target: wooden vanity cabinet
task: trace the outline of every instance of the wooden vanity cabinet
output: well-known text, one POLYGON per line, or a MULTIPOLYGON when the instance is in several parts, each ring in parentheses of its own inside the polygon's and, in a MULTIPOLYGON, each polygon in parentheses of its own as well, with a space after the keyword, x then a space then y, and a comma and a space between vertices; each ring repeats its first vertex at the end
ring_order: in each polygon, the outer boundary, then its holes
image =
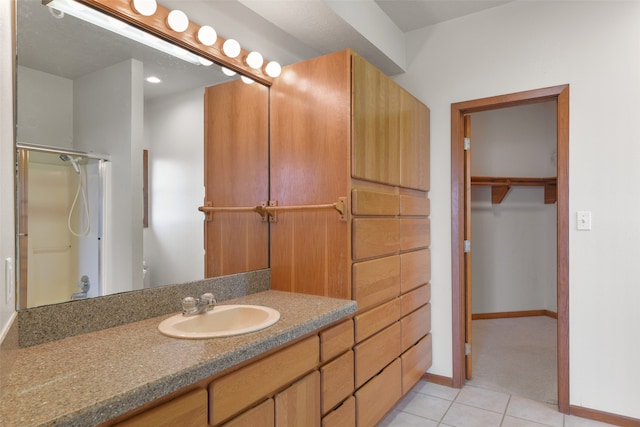
POLYGON ((358 302, 358 310, 353 320, 353 348, 346 353, 330 355, 336 359, 321 369, 321 384, 326 371, 346 372, 348 361, 353 360, 353 391, 346 396, 325 395, 322 406, 323 426, 346 425, 373 426, 410 390, 431 365, 430 311, 429 126, 429 109, 387 76, 349 49, 284 67, 282 74, 272 85, 270 95, 270 149, 271 171, 270 198, 280 206, 322 205, 344 200, 348 210, 342 218, 336 211, 325 209, 279 211, 270 231, 271 289, 353 299, 358 302))

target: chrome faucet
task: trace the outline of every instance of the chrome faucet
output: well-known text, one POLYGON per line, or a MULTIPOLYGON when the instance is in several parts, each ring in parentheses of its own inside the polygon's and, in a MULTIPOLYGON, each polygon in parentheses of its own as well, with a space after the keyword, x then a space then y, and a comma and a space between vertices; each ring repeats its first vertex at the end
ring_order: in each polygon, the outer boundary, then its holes
POLYGON ((182 300, 183 316, 189 316, 199 314, 203 314, 214 308, 216 304, 216 300, 214 294, 210 293, 205 293, 200 296, 200 298, 186 297, 182 300))

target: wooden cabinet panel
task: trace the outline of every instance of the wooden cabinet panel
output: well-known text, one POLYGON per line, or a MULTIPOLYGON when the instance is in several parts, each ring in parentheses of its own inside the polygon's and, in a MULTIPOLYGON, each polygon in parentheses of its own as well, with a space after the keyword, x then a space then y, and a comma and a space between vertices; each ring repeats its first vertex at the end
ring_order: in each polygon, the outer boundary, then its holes
POLYGON ((424 197, 420 197, 405 195, 400 195, 400 215, 404 215, 407 216, 411 215, 416 216, 428 216, 430 213, 430 199, 427 198, 425 193, 424 197))
POLYGON ((415 289, 405 294, 400 297, 401 309, 401 316, 405 316, 411 312, 415 310, 421 306, 429 302, 430 298, 430 284, 426 284, 415 289))
POLYGON ((414 385, 419 381, 431 366, 432 362, 432 337, 430 333, 407 351, 401 355, 402 367, 402 389, 403 395, 409 392, 414 385))
POLYGON ((352 393, 354 389, 354 352, 350 350, 341 356, 329 363, 321 367, 320 371, 321 377, 321 402, 322 414, 325 414, 352 393))
POLYGON ((429 142, 430 116, 429 109, 406 91, 401 88, 400 97, 401 103, 400 126, 400 140, 401 186, 423 190, 428 190, 430 185, 429 168, 424 166, 429 164, 430 146, 429 142))
POLYGON ((210 424, 216 424, 222 422, 249 406, 268 396, 284 384, 288 383, 317 367, 319 362, 319 336, 313 336, 214 381, 209 387, 210 411, 210 424))
POLYGON ((197 389, 146 411, 120 423, 115 425, 119 427, 145 427, 149 426, 168 427, 173 427, 177 425, 189 427, 199 427, 207 425, 208 406, 207 391, 203 389, 197 389))
MULTIPOLYGON (((233 207, 256 206, 269 198, 269 89, 261 85, 247 85, 238 80, 205 88, 205 199, 210 205, 220 207, 233 207)), ((211 215, 209 220, 205 222, 205 277, 211 277, 268 268, 269 229, 267 223, 263 223, 260 216, 254 213, 220 212, 211 215)))
MULTIPOLYGON (((400 250, 400 220, 392 218, 353 218, 353 260, 360 260, 380 256, 395 254, 400 250)), ((407 229, 407 238, 411 238, 409 229, 407 229)))
POLYGON ((401 263, 401 292, 404 293, 430 281, 430 249, 425 249, 416 251, 404 253, 400 255, 401 263))
POLYGON ((319 427, 321 419, 320 408, 320 375, 318 371, 314 371, 275 396, 275 423, 277 427, 297 427, 302 426, 319 427))
POLYGON ((400 294, 401 260, 400 255, 395 255, 387 257, 366 261, 354 263, 352 267, 353 273, 353 277, 352 281, 353 285, 352 297, 357 301, 358 307, 358 311, 362 311, 396 297, 400 294))
POLYGON ((274 400, 270 398, 257 406, 245 412, 241 415, 224 424, 223 427, 258 427, 256 426, 265 427, 273 427, 275 422, 275 409, 274 400))
POLYGON ((426 218, 404 218, 400 220, 401 224, 401 250, 408 250, 426 247, 430 246, 430 220, 426 218))
POLYGON ((431 304, 426 304, 425 306, 402 318, 400 322, 402 327, 402 351, 406 350, 429 332, 431 328, 431 304))
POLYGON ((383 215, 394 216, 399 214, 400 208, 399 196, 395 194, 381 192, 363 189, 352 189, 352 200, 351 209, 353 215, 383 215))
POLYGON ((349 319, 341 323, 320 333, 321 359, 322 362, 326 362, 351 348, 354 343, 354 334, 353 321, 349 319))
POLYGON ((401 362, 399 358, 396 359, 379 374, 355 393, 356 401, 356 414, 358 427, 374 427, 396 403, 402 396, 401 362))
POLYGON ((390 301, 372 309, 357 315, 354 318, 354 322, 355 338, 356 342, 360 342, 373 335, 387 326, 399 320, 400 316, 400 300, 396 298, 390 301))
POLYGON ((352 57, 353 69, 353 102, 352 177, 394 185, 400 184, 400 149, 399 145, 400 123, 398 113, 401 107, 400 100, 400 87, 391 79, 355 53, 352 57))
POLYGON ((397 322, 363 342, 358 344, 354 347, 355 365, 355 376, 356 388, 358 388, 383 368, 401 353, 401 332, 400 323, 397 322))
POLYGON ((355 398, 352 396, 346 400, 337 408, 325 416, 322 420, 322 427, 353 427, 356 425, 356 421, 355 398))

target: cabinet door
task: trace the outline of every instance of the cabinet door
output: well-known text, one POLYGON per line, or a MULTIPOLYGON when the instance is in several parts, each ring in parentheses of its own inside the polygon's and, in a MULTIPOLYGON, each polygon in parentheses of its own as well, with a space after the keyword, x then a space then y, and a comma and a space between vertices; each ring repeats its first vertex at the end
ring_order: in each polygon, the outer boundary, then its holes
POLYGON ((275 396, 275 418, 277 427, 297 427, 301 426, 310 427, 319 427, 321 418, 320 409, 320 375, 318 371, 314 371, 275 396))
POLYGON ((430 185, 430 157, 430 113, 428 108, 406 91, 401 90, 400 95, 400 152, 400 186, 427 191, 430 185))
POLYGON ((178 425, 188 427, 199 427, 207 425, 208 406, 207 393, 205 389, 198 389, 153 408, 122 422, 114 425, 118 427, 145 427, 149 426, 160 427, 173 427, 178 425))

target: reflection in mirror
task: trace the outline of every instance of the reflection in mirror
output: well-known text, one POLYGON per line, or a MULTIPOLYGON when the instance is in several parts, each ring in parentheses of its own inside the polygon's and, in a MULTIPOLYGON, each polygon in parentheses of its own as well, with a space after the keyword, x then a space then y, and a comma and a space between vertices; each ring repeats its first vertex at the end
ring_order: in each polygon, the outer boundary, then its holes
MULTIPOLYGON (((237 85, 238 80, 225 75, 218 66, 194 65, 94 26, 71 16, 52 11, 38 0, 17 0, 17 137, 18 289, 18 309, 143 288, 204 279, 205 267, 203 214, 196 209, 203 204, 205 134, 217 134, 205 128, 205 107, 205 88, 220 85, 237 85), (148 150, 148 227, 143 228, 143 150, 148 150), (153 76, 161 83, 144 80, 153 76)), ((261 100, 244 99, 240 105, 231 98, 218 98, 216 108, 226 108, 228 117, 259 104, 266 117, 268 88, 253 84, 261 94, 261 100)), ((228 126, 224 139, 208 137, 208 144, 226 144, 232 154, 238 132, 228 126)), ((262 151, 267 152, 267 122, 258 120, 263 129, 250 135, 240 132, 241 137, 261 137, 262 151)), ((249 270, 268 267, 268 246, 264 244, 262 262, 245 264, 249 270)), ((261 200, 267 200, 267 182, 263 182, 261 200)), ((227 235, 250 237, 248 233, 229 231, 227 235)), ((228 174, 229 187, 240 185, 228 174)), ((215 257, 222 257, 225 253, 222 246, 215 257)), ((207 120, 208 127, 217 125, 207 120)))

